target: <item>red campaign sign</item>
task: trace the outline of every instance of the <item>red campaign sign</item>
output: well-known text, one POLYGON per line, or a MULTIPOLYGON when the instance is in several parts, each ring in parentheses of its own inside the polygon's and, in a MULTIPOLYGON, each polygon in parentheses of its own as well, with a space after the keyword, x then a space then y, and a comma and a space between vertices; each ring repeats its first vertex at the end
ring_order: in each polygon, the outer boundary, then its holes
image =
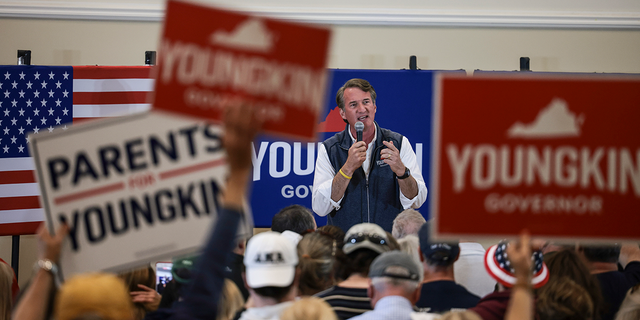
POLYGON ((260 109, 265 120, 264 131, 309 140, 316 138, 315 127, 324 104, 326 81, 326 63, 330 31, 324 28, 281 21, 239 13, 181 1, 170 0, 167 7, 163 33, 159 49, 154 104, 156 108, 216 121, 221 119, 222 107, 229 102, 246 102, 260 109))
POLYGON ((515 235, 525 228, 535 236, 551 239, 603 242, 640 239, 640 122, 640 77, 529 75, 522 76, 494 74, 469 77, 442 76, 439 83, 439 100, 435 105, 431 198, 434 231, 438 237, 474 237, 497 238, 515 235))

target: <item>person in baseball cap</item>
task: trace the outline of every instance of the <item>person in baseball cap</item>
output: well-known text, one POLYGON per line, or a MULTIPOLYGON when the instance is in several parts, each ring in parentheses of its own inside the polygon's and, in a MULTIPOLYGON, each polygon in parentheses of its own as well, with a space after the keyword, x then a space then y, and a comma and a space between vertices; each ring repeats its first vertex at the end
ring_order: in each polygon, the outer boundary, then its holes
POLYGON ((350 228, 345 235, 343 249, 344 254, 349 254, 359 249, 368 249, 380 254, 389 250, 389 240, 386 232, 378 225, 371 223, 361 223, 350 228))
POLYGON ((370 301, 367 292, 369 285, 369 272, 372 261, 381 254, 390 250, 390 236, 380 226, 370 223, 363 223, 352 226, 346 233, 344 239, 343 252, 345 256, 343 263, 344 269, 337 277, 346 279, 335 286, 317 294, 318 297, 322 298, 330 304, 340 319, 347 319, 361 314, 372 309, 370 301))
POLYGON ((268 231, 256 235, 248 241, 244 259, 245 272, 244 279, 255 308, 249 308, 240 315, 240 320, 257 319, 267 319, 278 318, 281 313, 292 304, 297 292, 298 274, 296 270, 298 259, 296 247, 290 240, 278 232, 268 231))
POLYGON ((413 305, 418 299, 420 292, 420 267, 410 255, 404 252, 398 251, 390 251, 380 254, 372 263, 369 271, 370 285, 368 294, 371 299, 371 305, 375 308, 351 319, 357 320, 376 319, 411 319, 411 314, 414 310, 413 305))
POLYGON ((431 238, 430 229, 431 222, 426 222, 419 231, 419 235, 421 258, 424 270, 424 282, 422 286, 420 298, 416 305, 418 308, 429 308, 429 312, 442 313, 454 309, 466 309, 475 306, 481 298, 471 293, 464 287, 455 282, 454 273, 454 262, 458 259, 460 252, 458 241, 452 242, 437 241, 431 238))

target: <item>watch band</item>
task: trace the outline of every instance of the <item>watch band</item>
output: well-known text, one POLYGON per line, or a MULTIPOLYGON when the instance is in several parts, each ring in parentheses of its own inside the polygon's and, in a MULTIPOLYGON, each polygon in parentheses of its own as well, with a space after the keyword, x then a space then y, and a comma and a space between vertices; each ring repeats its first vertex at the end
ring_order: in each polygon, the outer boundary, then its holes
POLYGON ((58 266, 52 261, 48 259, 41 259, 35 262, 34 269, 36 271, 40 269, 41 269, 50 273, 51 273, 55 283, 57 287, 60 287, 61 283, 58 271, 59 271, 58 266))
POLYGON ((41 259, 36 262, 34 268, 38 269, 42 269, 51 273, 56 274, 58 270, 57 266, 55 263, 48 259, 41 259))
POLYGON ((397 176, 398 179, 405 179, 409 177, 410 175, 410 171, 408 167, 405 167, 405 171, 403 175, 401 176, 397 176))

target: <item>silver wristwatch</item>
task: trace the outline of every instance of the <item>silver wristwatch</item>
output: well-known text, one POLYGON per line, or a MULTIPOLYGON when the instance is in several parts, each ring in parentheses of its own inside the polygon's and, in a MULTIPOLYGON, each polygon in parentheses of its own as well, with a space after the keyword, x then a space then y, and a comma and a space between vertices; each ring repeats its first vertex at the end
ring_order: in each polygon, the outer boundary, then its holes
POLYGON ((57 287, 60 287, 61 283, 60 278, 58 271, 59 270, 57 265, 52 261, 48 259, 40 259, 35 263, 34 268, 36 272, 40 269, 41 269, 50 273, 51 273, 55 283, 57 287))

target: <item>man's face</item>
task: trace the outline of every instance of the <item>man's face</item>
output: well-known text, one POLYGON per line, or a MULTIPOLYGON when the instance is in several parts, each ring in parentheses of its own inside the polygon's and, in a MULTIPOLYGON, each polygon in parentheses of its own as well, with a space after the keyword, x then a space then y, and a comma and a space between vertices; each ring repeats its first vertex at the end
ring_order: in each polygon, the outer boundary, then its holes
POLYGON ((365 92, 358 88, 346 88, 343 95, 345 104, 344 110, 340 109, 340 114, 342 118, 348 121, 352 127, 357 121, 361 121, 365 127, 365 131, 369 131, 371 127, 374 128, 374 120, 377 107, 376 106, 369 92, 365 92))

